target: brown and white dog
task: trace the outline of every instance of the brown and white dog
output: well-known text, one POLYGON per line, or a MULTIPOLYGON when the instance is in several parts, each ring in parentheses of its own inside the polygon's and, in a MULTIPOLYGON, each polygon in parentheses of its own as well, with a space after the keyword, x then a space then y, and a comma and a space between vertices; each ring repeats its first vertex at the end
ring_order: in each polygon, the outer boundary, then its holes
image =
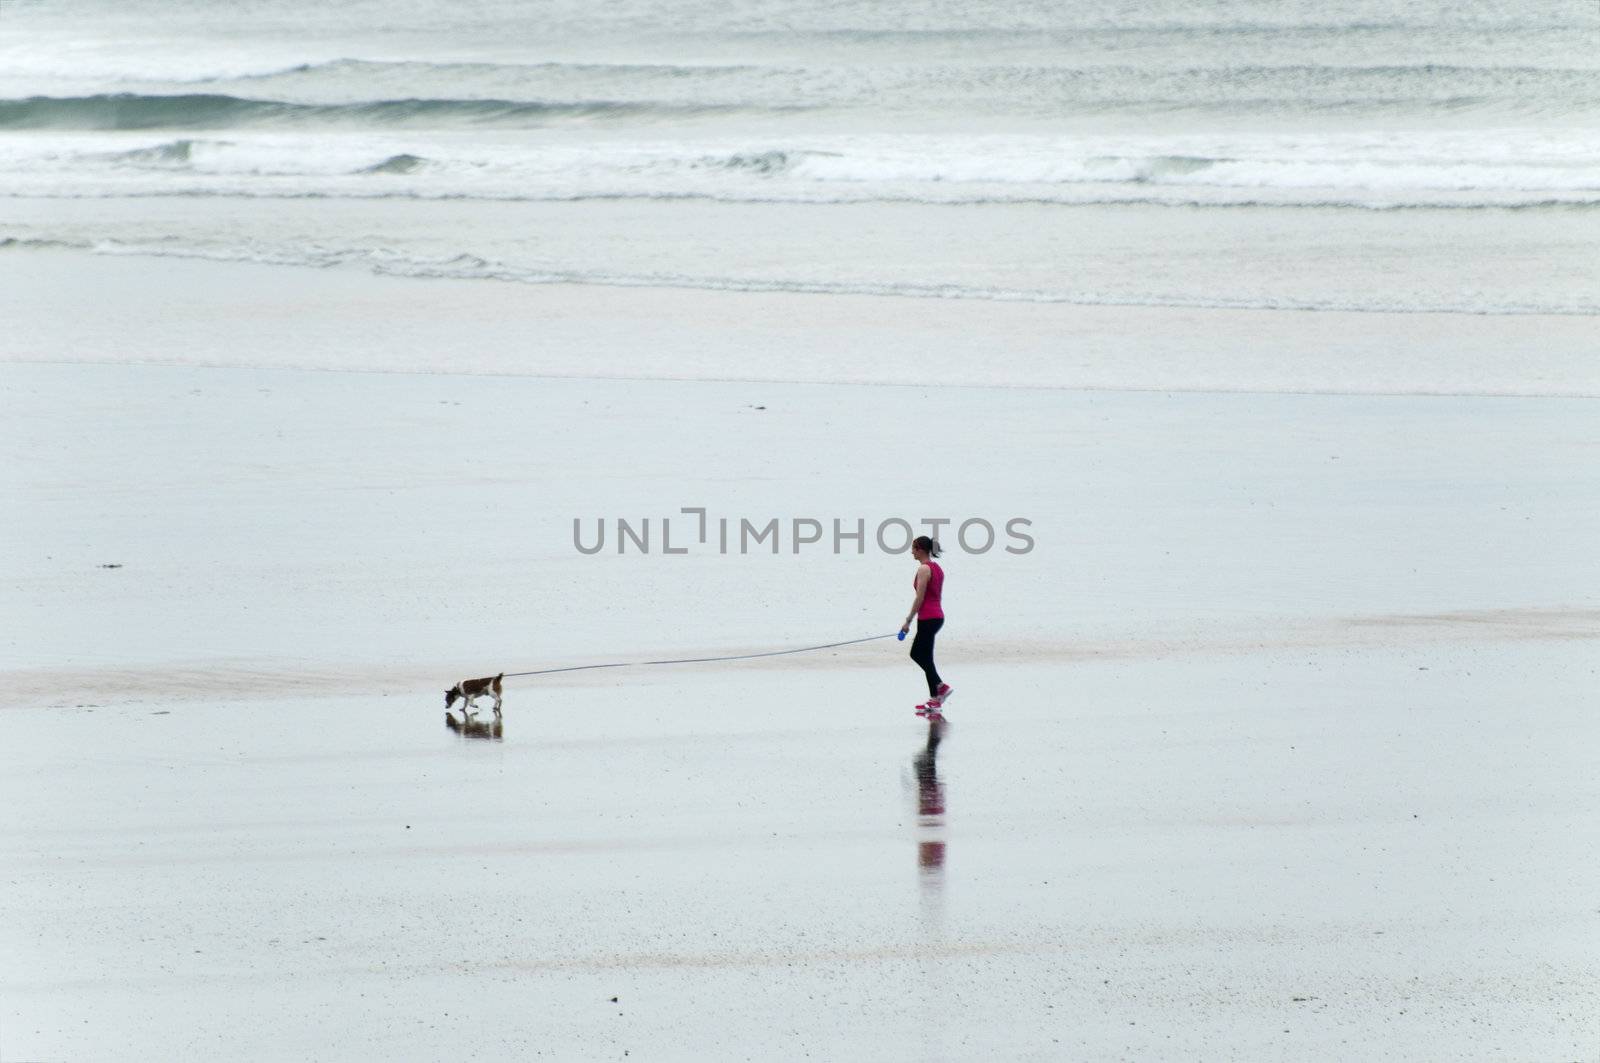
POLYGON ((458 698, 464 702, 464 715, 473 713, 477 697, 492 696, 494 700, 493 710, 497 717, 501 715, 503 672, 497 676, 477 679, 463 680, 445 692, 445 703, 447 712, 458 698))

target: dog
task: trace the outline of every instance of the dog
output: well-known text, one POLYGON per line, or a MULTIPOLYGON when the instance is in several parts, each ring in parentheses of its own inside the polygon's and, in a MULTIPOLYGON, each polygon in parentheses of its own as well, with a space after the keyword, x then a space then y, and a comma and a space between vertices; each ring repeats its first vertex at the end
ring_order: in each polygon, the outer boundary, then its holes
POLYGON ((494 698, 493 710, 496 717, 501 716, 503 672, 497 676, 477 679, 463 680, 445 692, 445 704, 447 712, 458 698, 464 702, 463 714, 468 715, 474 712, 476 699, 488 695, 494 698))

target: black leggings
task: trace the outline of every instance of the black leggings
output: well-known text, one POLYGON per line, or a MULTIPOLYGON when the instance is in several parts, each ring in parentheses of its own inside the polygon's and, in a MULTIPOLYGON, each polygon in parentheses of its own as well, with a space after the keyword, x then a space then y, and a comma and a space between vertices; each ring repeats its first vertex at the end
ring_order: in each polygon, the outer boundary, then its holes
POLYGON ((910 658, 923 669, 927 680, 930 697, 936 696, 941 682, 934 663, 934 641, 945 620, 941 618, 918 618, 915 635, 910 651, 910 658))

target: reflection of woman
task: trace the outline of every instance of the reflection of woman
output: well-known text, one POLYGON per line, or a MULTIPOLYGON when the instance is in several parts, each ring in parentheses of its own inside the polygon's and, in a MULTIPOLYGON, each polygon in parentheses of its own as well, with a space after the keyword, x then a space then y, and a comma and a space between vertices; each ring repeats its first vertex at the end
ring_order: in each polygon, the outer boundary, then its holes
POLYGON ((934 663, 934 640, 944 621, 941 601, 944 576, 942 569, 933 559, 941 554, 939 543, 927 536, 920 536, 913 541, 912 552, 919 565, 914 579, 915 599, 900 632, 908 632, 913 618, 917 620, 917 629, 909 655, 924 671, 929 691, 929 701, 916 707, 918 713, 923 715, 938 714, 943 703, 952 692, 952 688, 941 680, 934 663))
MULTIPOLYGON (((939 715, 930 716, 926 748, 912 761, 918 784, 918 811, 920 825, 924 828, 942 827, 945 810, 945 795, 943 783, 939 779, 936 764, 936 755, 946 724, 939 715)), ((924 836, 918 843, 918 863, 927 883, 935 886, 939 885, 945 863, 946 845, 941 832, 924 830, 924 836)))
POLYGON ((943 737, 946 722, 938 718, 929 719, 929 726, 925 749, 913 760, 913 769, 917 778, 919 791, 918 812, 920 817, 939 817, 945 813, 944 787, 939 778, 936 763, 937 749, 943 737))

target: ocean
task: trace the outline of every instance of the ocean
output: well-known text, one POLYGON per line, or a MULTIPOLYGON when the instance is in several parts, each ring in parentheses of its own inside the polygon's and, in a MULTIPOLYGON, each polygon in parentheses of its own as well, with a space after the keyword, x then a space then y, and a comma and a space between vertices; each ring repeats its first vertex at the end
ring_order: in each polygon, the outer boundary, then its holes
POLYGON ((1600 312, 1595 251, 1600 234, 1600 9, 1573 1, 1374 3, 798 3, 782 0, 724 3, 371 3, 0 0, 0 248, 8 255, 41 248, 374 270, 381 273, 510 281, 1117 305, 1592 316, 1600 312))

